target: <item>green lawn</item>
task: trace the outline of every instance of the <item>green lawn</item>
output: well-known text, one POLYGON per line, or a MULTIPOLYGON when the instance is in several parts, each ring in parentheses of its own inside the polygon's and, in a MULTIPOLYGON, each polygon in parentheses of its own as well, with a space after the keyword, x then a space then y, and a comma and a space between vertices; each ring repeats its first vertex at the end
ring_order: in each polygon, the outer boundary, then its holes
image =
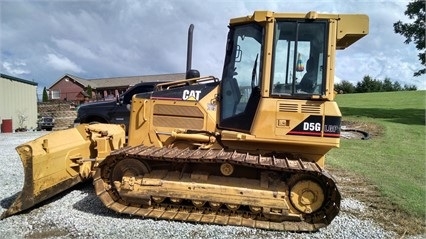
POLYGON ((426 213, 426 134, 425 119, 426 91, 411 91, 407 92, 368 93, 360 94, 348 94, 338 95, 336 99, 342 112, 343 120, 357 121, 376 124, 383 128, 382 134, 369 140, 353 140, 341 139, 341 148, 332 150, 328 155, 328 163, 333 166, 340 167, 357 173, 378 186, 381 192, 404 210, 412 214, 425 217, 426 213))

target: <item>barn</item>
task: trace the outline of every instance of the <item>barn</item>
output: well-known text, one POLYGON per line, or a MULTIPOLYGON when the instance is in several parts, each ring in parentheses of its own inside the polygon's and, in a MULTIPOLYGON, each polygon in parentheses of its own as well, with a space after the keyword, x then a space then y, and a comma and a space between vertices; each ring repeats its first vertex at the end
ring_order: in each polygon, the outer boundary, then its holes
POLYGON ((96 100, 115 99, 115 97, 122 93, 131 86, 141 82, 155 82, 179 80, 185 79, 185 73, 176 73, 172 74, 149 75, 141 76, 120 77, 91 79, 84 79, 70 74, 66 74, 60 78, 48 88, 49 100, 60 100, 72 102, 77 104, 84 103, 87 99, 87 97, 96 100), (92 96, 87 95, 87 90, 90 85, 92 92, 92 96))
POLYGON ((1 133, 9 133, 21 128, 31 129, 35 129, 37 126, 37 83, 5 74, 0 74, 0 113, 1 133))

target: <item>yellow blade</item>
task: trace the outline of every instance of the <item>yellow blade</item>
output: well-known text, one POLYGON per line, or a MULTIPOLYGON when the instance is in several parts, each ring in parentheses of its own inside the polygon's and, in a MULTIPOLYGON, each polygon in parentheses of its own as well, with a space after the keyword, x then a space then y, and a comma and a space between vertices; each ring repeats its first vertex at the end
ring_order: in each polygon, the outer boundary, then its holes
POLYGON ((27 209, 75 185, 83 180, 79 173, 82 163, 76 160, 96 158, 96 152, 91 145, 91 141, 84 126, 60 131, 56 131, 29 142, 15 148, 20 156, 23 165, 25 176, 23 190, 15 200, 8 210, 1 215, 2 219, 27 209))

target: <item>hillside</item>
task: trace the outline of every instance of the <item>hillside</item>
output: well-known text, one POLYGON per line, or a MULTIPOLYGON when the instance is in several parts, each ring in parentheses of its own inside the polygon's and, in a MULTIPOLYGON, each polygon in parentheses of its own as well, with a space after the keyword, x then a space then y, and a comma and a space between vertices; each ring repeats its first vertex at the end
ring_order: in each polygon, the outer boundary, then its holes
MULTIPOLYGON (((328 163, 333 168, 343 169, 348 172, 354 173, 359 177, 364 177, 367 182, 377 187, 380 195, 390 200, 395 207, 411 215, 422 218, 424 223, 426 212, 426 188, 425 184, 426 180, 425 119, 426 91, 408 91, 406 92, 368 93, 360 94, 348 94, 338 95, 336 99, 342 112, 344 125, 348 124, 352 127, 357 127, 369 131, 371 138, 367 140, 358 140, 342 139, 340 148, 331 151, 328 156, 328 163)), ((360 188, 356 193, 362 195, 364 189, 360 188)))

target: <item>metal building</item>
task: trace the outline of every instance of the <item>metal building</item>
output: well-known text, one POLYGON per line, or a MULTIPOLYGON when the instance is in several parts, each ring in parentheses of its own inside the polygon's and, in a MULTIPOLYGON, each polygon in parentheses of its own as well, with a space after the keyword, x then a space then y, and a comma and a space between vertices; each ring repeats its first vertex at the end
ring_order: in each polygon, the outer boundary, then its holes
POLYGON ((37 126, 37 83, 0 73, 0 120, 2 132, 12 130, 14 133, 17 128, 35 129, 37 126))

